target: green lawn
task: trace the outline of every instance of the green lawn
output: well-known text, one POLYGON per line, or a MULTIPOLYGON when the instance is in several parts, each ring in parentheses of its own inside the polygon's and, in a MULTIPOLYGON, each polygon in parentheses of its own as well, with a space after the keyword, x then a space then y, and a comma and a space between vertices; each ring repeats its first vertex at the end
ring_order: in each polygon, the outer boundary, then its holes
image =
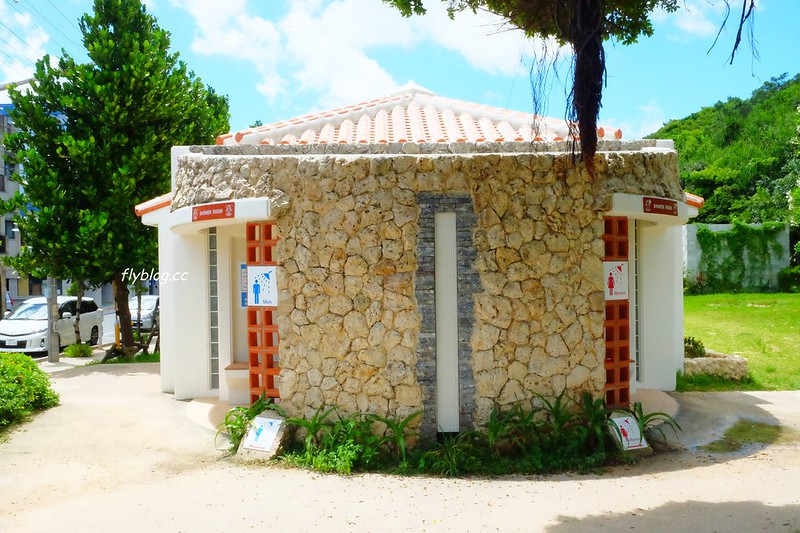
POLYGON ((738 386, 730 383, 704 384, 703 390, 800 390, 800 294, 782 294, 723 294, 692 296, 685 296, 684 306, 685 335, 700 339, 706 348, 729 354, 741 355, 747 359, 751 380, 738 386))

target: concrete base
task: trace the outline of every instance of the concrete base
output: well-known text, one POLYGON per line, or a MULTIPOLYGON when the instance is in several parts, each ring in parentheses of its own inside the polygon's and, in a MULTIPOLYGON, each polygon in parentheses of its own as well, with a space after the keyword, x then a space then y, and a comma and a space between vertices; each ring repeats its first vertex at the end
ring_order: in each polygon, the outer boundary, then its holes
POLYGON ((672 397, 663 391, 651 389, 639 389, 631 395, 631 404, 637 402, 641 402, 645 414, 653 412, 659 412, 664 413, 674 418, 678 414, 679 408, 678 402, 672 397))
POLYGON ((227 413, 237 405, 222 401, 216 398, 211 397, 209 398, 195 398, 188 402, 186 410, 187 417, 193 422, 203 427, 216 431, 218 427, 223 421, 227 413))

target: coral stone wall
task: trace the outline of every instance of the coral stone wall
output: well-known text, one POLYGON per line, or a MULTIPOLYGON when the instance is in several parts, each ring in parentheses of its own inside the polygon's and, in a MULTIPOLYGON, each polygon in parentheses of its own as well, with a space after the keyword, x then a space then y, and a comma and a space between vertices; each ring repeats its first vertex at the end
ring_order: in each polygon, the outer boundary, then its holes
POLYGON ((554 395, 566 387, 569 391, 588 390, 599 395, 604 385, 602 219, 614 191, 681 199, 675 153, 642 152, 642 144, 605 146, 618 150, 597 154, 598 179, 592 180, 574 165, 571 153, 532 153, 529 145, 393 145, 382 147, 317 147, 319 155, 307 147, 203 147, 180 159, 172 208, 243 197, 270 197, 278 226, 280 365, 279 391, 289 415, 310 414, 322 403, 336 404, 345 412, 361 411, 401 417, 426 406, 424 426, 434 429, 430 383, 431 353, 429 338, 420 339, 422 308, 415 291, 420 270, 420 233, 428 230, 420 216, 419 199, 440 195, 464 198, 474 210, 471 245, 479 284, 470 288, 473 303, 462 307, 469 325, 468 353, 459 355, 473 377, 473 423, 483 425, 493 405, 530 399, 534 393, 554 395))

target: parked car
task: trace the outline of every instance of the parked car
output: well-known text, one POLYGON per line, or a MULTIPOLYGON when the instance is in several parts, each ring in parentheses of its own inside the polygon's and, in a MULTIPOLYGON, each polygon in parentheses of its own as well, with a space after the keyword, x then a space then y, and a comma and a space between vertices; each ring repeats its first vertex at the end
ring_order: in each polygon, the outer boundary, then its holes
MULTIPOLYGON (((26 300, 0 322, 0 351, 34 353, 48 351, 49 344, 47 328, 47 299, 43 297, 34 297, 26 300)), ((92 345, 97 345, 102 336, 103 313, 92 298, 83 298, 81 305, 80 327, 81 339, 92 345)), ((60 348, 75 343, 74 321, 77 308, 77 297, 57 296, 58 317, 56 329, 59 339, 60 348)))
MULTIPOLYGON (((157 322, 159 307, 159 295, 141 295, 141 329, 151 330, 157 322)), ((137 297, 134 297, 129 300, 129 307, 131 314, 131 320, 134 328, 138 328, 138 304, 137 297)))

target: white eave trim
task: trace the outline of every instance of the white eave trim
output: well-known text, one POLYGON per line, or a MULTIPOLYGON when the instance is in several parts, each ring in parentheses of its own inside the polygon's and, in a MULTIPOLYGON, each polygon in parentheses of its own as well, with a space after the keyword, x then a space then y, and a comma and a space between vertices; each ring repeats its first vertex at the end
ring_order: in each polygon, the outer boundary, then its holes
POLYGON ((674 226, 686 224, 690 218, 697 216, 698 212, 698 208, 690 205, 683 201, 646 195, 638 195, 623 193, 615 193, 612 197, 612 205, 611 210, 606 213, 610 216, 625 216, 633 219, 647 221, 657 224, 662 225, 674 226), (677 215, 655 213, 651 212, 645 212, 644 203, 647 198, 659 200, 663 202, 674 202, 677 207, 677 215))
POLYGON ((179 208, 171 213, 168 227, 173 233, 186 234, 198 233, 210 227, 219 227, 269 219, 271 212, 269 198, 249 198, 201 204, 179 208), (233 203, 235 211, 234 216, 229 218, 219 218, 197 221, 193 220, 193 212, 197 209, 209 209, 219 205, 233 203))
POLYGON ((269 198, 258 198, 238 199, 214 202, 183 207, 170 212, 170 205, 166 205, 158 209, 142 214, 142 222, 147 225, 164 228, 178 234, 188 234, 199 233, 211 227, 219 227, 229 225, 241 224, 253 221, 269 220, 271 216, 271 208, 269 198), (193 214, 198 210, 207 210, 232 203, 234 215, 230 217, 216 218, 201 220, 193 220, 193 214))

